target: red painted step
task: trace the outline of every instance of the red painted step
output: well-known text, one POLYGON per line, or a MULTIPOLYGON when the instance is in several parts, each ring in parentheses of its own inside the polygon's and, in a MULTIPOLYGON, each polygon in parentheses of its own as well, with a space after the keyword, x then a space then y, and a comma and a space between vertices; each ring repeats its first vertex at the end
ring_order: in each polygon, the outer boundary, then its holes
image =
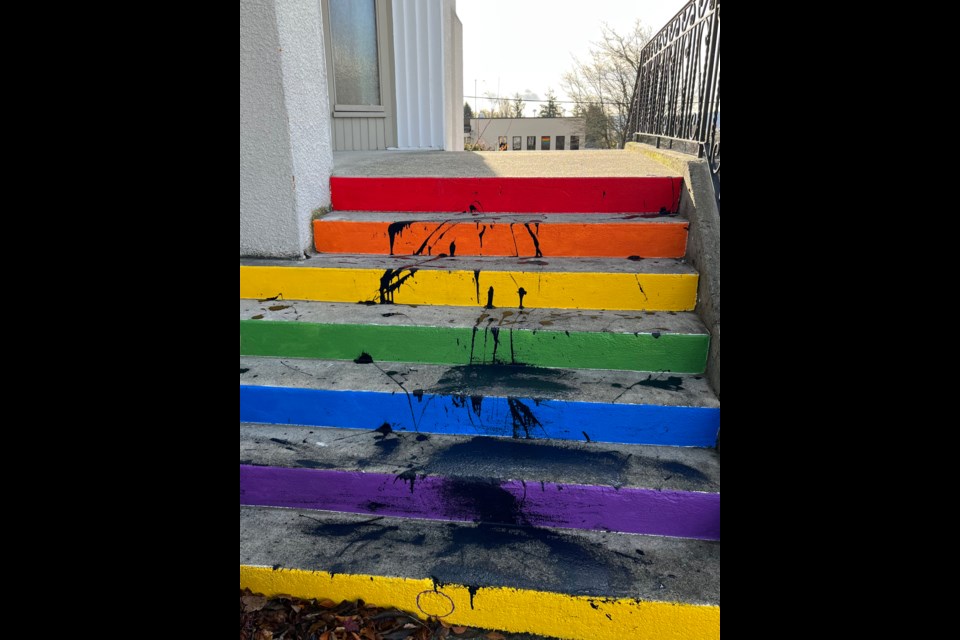
POLYGON ((470 211, 471 204, 478 211, 486 213, 503 212, 528 213, 612 213, 659 212, 662 208, 672 213, 677 211, 682 183, 681 177, 595 177, 573 178, 487 177, 477 178, 413 177, 345 177, 333 176, 331 180, 332 205, 335 210, 411 212, 433 212, 470 211))

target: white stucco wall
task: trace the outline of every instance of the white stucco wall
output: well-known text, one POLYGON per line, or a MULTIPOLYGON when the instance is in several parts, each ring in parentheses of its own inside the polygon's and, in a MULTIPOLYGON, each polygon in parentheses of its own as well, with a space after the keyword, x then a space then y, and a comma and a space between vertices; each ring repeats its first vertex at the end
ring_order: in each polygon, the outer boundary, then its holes
POLYGON ((299 257, 312 245, 311 212, 330 203, 329 180, 332 168, 332 142, 320 3, 315 0, 240 0, 240 256, 299 257))

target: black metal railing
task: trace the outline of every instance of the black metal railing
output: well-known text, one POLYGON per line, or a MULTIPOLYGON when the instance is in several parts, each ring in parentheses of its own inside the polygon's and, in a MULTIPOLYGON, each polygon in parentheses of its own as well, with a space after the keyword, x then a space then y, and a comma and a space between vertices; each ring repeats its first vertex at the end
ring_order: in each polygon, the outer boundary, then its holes
POLYGON ((720 197, 720 0, 691 0, 643 48, 629 116, 635 140, 695 154, 708 160, 713 174, 718 206, 720 197))

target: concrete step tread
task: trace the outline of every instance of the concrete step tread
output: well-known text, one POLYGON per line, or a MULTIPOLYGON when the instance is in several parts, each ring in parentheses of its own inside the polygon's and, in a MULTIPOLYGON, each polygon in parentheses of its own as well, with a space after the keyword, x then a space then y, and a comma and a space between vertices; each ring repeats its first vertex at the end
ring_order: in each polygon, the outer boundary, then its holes
POLYGON ((277 267, 323 269, 370 269, 378 271, 395 270, 411 270, 497 272, 521 271, 531 273, 577 272, 583 273, 662 274, 691 275, 698 273, 691 265, 680 259, 666 259, 662 258, 633 260, 628 258, 523 258, 496 256, 447 257, 397 256, 356 254, 318 254, 301 261, 245 258, 240 260, 240 265, 250 267, 277 267))
POLYGON ((486 396, 498 397, 536 398, 541 401, 560 400, 585 402, 719 408, 720 404, 703 375, 584 369, 558 369, 494 364, 453 366, 394 362, 361 364, 343 361, 282 359, 255 357, 240 357, 240 385, 347 391, 369 391, 390 393, 486 396))
POLYGON ((608 224, 612 223, 649 224, 689 224, 685 217, 676 214, 670 215, 627 213, 577 213, 559 214, 517 213, 475 213, 451 212, 412 212, 334 211, 315 218, 320 222, 369 222, 400 223, 409 221, 432 222, 456 222, 464 224, 522 224, 526 223, 553 224, 608 224))
POLYGON ((324 469, 396 475, 415 473, 419 475, 609 486, 618 488, 631 487, 673 491, 720 492, 720 457, 714 450, 707 449, 549 440, 526 441, 492 437, 405 433, 317 427, 240 423, 240 464, 293 468, 324 469))
POLYGON ((248 299, 240 299, 240 320, 255 320, 312 323, 461 328, 477 327, 483 329, 490 327, 559 332, 600 332, 634 334, 672 334, 701 335, 709 333, 698 316, 691 312, 654 312, 591 310, 494 308, 489 310, 450 306, 374 305, 304 301, 260 301, 248 299))
POLYGON ((459 523, 262 507, 240 507, 240 564, 343 574, 360 574, 434 580, 436 584, 453 583, 479 589, 486 587, 506 587, 603 598, 625 598, 719 606, 720 591, 720 544, 716 542, 575 530, 459 523))

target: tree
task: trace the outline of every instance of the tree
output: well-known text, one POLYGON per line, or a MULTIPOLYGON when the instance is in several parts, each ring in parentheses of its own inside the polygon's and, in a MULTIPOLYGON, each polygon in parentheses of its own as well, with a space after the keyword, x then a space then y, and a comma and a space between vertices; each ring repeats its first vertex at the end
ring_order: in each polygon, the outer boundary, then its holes
POLYGON ((563 75, 561 84, 567 94, 573 98, 586 116, 590 116, 596 124, 601 113, 605 123, 595 135, 601 145, 607 148, 622 148, 630 135, 628 124, 629 111, 639 66, 640 52, 651 36, 651 30, 637 20, 629 31, 622 35, 605 23, 601 29, 601 40, 594 43, 586 60, 574 59, 574 68, 563 75), (592 104, 600 109, 600 114, 589 111, 592 104))
POLYGON ((564 109, 557 103, 555 94, 552 89, 548 89, 546 93, 547 102, 544 106, 540 108, 538 115, 541 117, 555 118, 553 117, 562 117, 564 109))
POLYGON ((464 121, 464 126, 470 126, 470 120, 474 118, 473 110, 471 106, 468 102, 464 102, 464 116, 463 114, 464 121))
POLYGON ((519 93, 515 93, 512 103, 510 105, 510 117, 516 118, 520 118, 524 117, 524 112, 526 104, 519 93))

